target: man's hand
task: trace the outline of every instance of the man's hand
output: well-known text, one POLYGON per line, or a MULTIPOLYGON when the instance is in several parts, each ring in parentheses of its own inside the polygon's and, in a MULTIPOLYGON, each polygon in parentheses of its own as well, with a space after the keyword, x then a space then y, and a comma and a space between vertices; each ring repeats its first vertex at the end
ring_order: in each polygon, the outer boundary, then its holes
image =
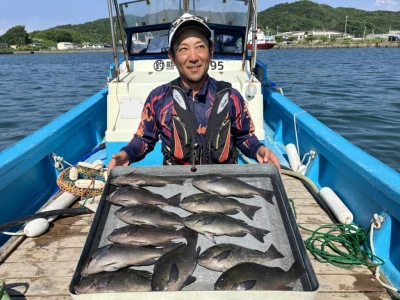
POLYGON ((128 166, 129 164, 129 159, 127 154, 125 151, 121 151, 117 153, 112 155, 112 159, 110 161, 108 165, 108 173, 110 173, 111 169, 116 166, 128 166))
POLYGON ((261 146, 258 150, 256 155, 257 159, 257 160, 260 164, 267 163, 271 163, 277 166, 279 173, 281 173, 281 169, 280 165, 279 160, 275 154, 269 149, 265 146, 261 146))

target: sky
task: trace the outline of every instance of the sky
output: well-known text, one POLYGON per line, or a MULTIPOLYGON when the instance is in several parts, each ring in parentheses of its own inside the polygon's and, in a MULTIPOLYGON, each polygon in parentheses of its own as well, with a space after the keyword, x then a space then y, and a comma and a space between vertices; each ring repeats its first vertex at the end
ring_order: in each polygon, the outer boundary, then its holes
MULTIPOLYGON (((0 0, 0 35, 2 35, 9 29, 18 25, 23 25, 28 33, 37 30, 43 30, 57 26, 70 24, 74 25, 97 20, 103 18, 108 18, 108 1, 104 0, 17 0, 18 6, 15 0, 0 0)), ((400 11, 400 0, 318 0, 313 2, 321 4, 326 4, 333 7, 350 7, 369 11, 380 10, 400 11)), ((261 11, 280 3, 295 2, 295 0, 280 1, 278 0, 258 0, 258 10, 261 11)))

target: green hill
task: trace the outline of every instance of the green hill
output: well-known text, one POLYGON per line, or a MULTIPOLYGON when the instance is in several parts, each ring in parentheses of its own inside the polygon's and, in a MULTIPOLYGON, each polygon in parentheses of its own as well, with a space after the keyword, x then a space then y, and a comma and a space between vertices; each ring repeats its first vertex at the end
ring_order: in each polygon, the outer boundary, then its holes
POLYGON ((332 30, 342 32, 345 30, 346 17, 347 15, 347 25, 346 32, 357 37, 362 37, 365 29, 366 34, 375 33, 375 34, 388 33, 389 29, 395 30, 400 30, 400 12, 384 11, 367 11, 351 8, 346 8, 342 7, 334 8, 328 5, 318 4, 308 0, 301 0, 296 2, 279 4, 258 13, 258 20, 259 26, 269 30, 271 33, 275 34, 277 30, 280 32, 320 29, 332 30))
MULTIPOLYGON (((347 15, 347 25, 346 32, 357 37, 362 37, 364 33, 368 34, 373 33, 377 34, 382 33, 388 33, 389 29, 400 30, 400 12, 382 11, 365 11, 357 9, 340 7, 336 8, 326 5, 315 3, 309 0, 301 0, 293 3, 284 3, 276 5, 261 12, 258 15, 259 26, 273 34, 278 30, 279 32, 298 31, 305 30, 305 31, 322 29, 344 32, 346 19, 347 15)), ((94 21, 76 25, 65 25, 59 26, 45 30, 34 31, 27 34, 23 26, 19 25, 9 30, 2 36, 0 36, 0 42, 12 44, 21 41, 23 45, 33 42, 37 42, 41 43, 45 46, 53 46, 58 42, 62 41, 77 44, 85 42, 111 44, 111 39, 109 19, 105 18, 94 21)), ((117 39, 121 39, 120 34, 116 34, 117 39)))

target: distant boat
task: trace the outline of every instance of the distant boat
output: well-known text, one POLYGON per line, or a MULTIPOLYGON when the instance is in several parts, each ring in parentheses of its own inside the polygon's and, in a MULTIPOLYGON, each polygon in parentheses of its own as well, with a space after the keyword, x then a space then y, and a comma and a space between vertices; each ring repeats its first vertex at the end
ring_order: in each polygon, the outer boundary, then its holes
MULTIPOLYGON (((272 49, 277 43, 273 35, 268 34, 264 34, 264 32, 259 28, 257 29, 256 37, 256 41, 257 49, 259 50, 272 49)), ((247 47, 249 51, 252 47, 252 33, 253 32, 249 31, 247 47)))

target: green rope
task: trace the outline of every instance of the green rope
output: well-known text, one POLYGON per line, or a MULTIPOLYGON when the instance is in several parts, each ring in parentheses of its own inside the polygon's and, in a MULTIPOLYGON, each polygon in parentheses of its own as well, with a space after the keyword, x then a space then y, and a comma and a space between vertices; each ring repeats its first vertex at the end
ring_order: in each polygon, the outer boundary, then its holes
MULTIPOLYGON (((342 224, 327 224, 319 227, 315 230, 311 230, 298 224, 298 227, 313 234, 310 237, 304 241, 306 247, 318 262, 325 263, 329 263, 338 267, 345 268, 351 268, 357 265, 376 266, 384 265, 384 261, 380 258, 372 254, 367 243, 367 231, 362 227, 356 224, 342 224)), ((297 215, 293 199, 289 199, 292 205, 293 212, 296 219, 297 219, 297 215)))

